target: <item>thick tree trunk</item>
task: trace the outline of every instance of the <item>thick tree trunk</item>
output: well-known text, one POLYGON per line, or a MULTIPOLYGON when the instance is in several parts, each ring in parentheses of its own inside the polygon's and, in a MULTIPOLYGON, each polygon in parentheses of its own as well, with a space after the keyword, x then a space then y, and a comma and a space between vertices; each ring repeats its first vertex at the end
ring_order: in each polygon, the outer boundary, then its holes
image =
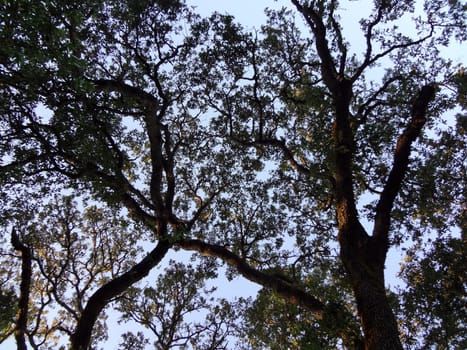
POLYGON ((367 236, 362 226, 357 224, 352 233, 348 232, 341 232, 340 236, 341 252, 341 258, 349 274, 357 304, 358 312, 361 324, 365 337, 365 350, 401 350, 402 346, 400 340, 399 333, 395 316, 390 306, 386 293, 384 281, 384 259, 381 258, 384 247, 372 237, 367 236), (357 238, 350 241, 344 237, 350 237, 357 238))
POLYGON ((384 289, 374 284, 370 281, 362 280, 354 286, 354 291, 357 301, 357 305, 360 318, 365 337, 365 350, 401 350, 402 346, 400 341, 399 334, 395 317, 389 305, 387 297, 384 289))
MULTIPOLYGON (((365 348, 378 350, 393 349, 402 349, 395 317, 391 309, 385 292, 384 281, 384 266, 388 244, 391 211, 408 166, 411 145, 418 136, 426 120, 425 116, 428 104, 434 97, 435 89, 433 85, 424 86, 415 100, 411 112, 412 118, 397 142, 393 165, 376 209, 375 224, 372 236, 368 235, 360 223, 354 194, 353 177, 353 156, 355 144, 350 123, 350 106, 353 82, 360 76, 371 60, 371 44, 367 45, 366 61, 352 78, 345 78, 347 52, 344 44, 339 48, 341 52, 340 67, 336 65, 337 59, 332 56, 327 39, 327 27, 320 12, 315 9, 313 2, 309 4, 296 0, 291 0, 297 9, 303 16, 314 35, 316 50, 320 59, 320 63, 323 80, 332 95, 336 114, 332 137, 334 141, 334 181, 335 203, 339 232, 339 242, 341 249, 341 257, 350 277, 357 303, 358 310, 365 337, 365 348)), ((334 26, 333 30, 340 34, 338 26, 334 26)), ((367 38, 370 44, 371 29, 367 38)), ((380 19, 372 24, 377 24, 380 19)))
POLYGON ((333 132, 333 137, 335 144, 335 189, 337 218, 339 229, 338 237, 341 249, 341 258, 349 274, 357 304, 358 311, 365 338, 365 350, 398 350, 402 349, 395 317, 391 309, 386 295, 384 283, 384 265, 388 246, 387 241, 387 235, 369 236, 359 221, 353 189, 352 158, 354 147, 353 135, 349 123, 349 106, 351 95, 351 85, 347 80, 339 82, 335 91, 335 99, 336 119, 333 132))

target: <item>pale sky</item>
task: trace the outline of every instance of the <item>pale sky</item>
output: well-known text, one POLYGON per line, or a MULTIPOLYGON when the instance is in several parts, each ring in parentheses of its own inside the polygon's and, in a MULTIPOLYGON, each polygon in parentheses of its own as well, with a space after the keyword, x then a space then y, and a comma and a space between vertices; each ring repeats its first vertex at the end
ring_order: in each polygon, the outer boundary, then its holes
POLYGON ((229 0, 187 0, 187 5, 196 7, 195 11, 203 16, 207 16, 216 11, 222 14, 231 14, 247 27, 254 27, 259 28, 259 26, 265 22, 266 18, 264 14, 264 10, 266 7, 278 9, 284 6, 291 6, 289 1, 283 0, 273 1, 275 0, 239 0, 235 1, 229 0))

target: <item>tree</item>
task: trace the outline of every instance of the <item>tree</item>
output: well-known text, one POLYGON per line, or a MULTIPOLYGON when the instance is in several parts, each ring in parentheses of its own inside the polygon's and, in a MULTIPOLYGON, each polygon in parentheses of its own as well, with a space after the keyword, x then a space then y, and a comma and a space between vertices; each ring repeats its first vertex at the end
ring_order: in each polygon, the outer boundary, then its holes
MULTIPOLYGON (((188 284, 182 295, 203 282, 184 278, 193 272, 178 264, 159 284, 160 290, 136 286, 174 249, 192 251, 228 265, 228 276, 240 275, 264 287, 256 301, 246 302, 246 320, 237 332, 255 346, 269 346, 255 329, 261 314, 272 304, 277 340, 293 346, 338 346, 371 349, 402 349, 392 295, 386 290, 384 272, 388 248, 436 236, 442 243, 452 226, 465 227, 463 216, 464 189, 456 185, 464 171, 465 132, 443 124, 443 113, 464 102, 465 75, 439 52, 454 39, 465 40, 465 6, 456 1, 425 1, 423 14, 413 20, 414 32, 400 30, 400 20, 413 14, 416 4, 410 1, 374 1, 370 16, 361 20, 363 54, 353 51, 338 18, 344 10, 337 1, 291 1, 286 9, 268 12, 268 23, 255 32, 247 31, 230 16, 216 14, 203 20, 181 1, 19 1, 1 4, 0 84, 1 88, 1 181, 4 210, 3 226, 12 232, 13 246, 24 257, 25 248, 31 251, 36 272, 45 285, 29 305, 38 324, 46 321, 41 312, 51 303, 59 303, 71 316, 65 324, 30 328, 17 316, 15 328, 30 336, 29 343, 34 347, 34 337, 42 334, 45 343, 56 330, 68 335, 73 349, 87 349, 106 334, 99 319, 110 305, 147 326, 184 313, 176 302, 168 315, 156 307, 153 315, 139 314, 145 310, 124 302, 129 298, 150 298, 144 304, 166 297, 170 283, 188 284), (69 191, 101 203, 92 215, 112 223, 108 237, 95 240, 94 219, 79 214, 78 204, 67 206, 68 216, 37 231, 37 217, 24 217, 24 196, 32 194, 39 206, 56 193, 69 191), (48 238, 63 249, 66 259, 49 260, 40 252, 48 238), (111 242, 118 238, 153 245, 145 255, 111 242), (74 227, 84 239, 97 243, 83 245, 75 239, 74 227), (70 305, 68 290, 77 291, 70 305)), ((224 313, 204 328, 223 339, 230 310, 224 301, 224 313)), ((43 222, 60 219, 57 210, 45 205, 43 222)), ((145 346, 134 334, 126 334, 122 346, 145 346)), ((161 345, 171 343, 155 326, 151 326, 161 345)), ((200 270, 199 279, 211 277, 210 270, 200 270)), ((172 331, 184 329, 172 318, 172 331)), ((214 336, 210 344, 221 347, 214 336)), ((28 282, 17 273, 22 285, 28 282)))
POLYGON ((158 278, 154 287, 148 286, 142 290, 133 288, 120 299, 119 308, 123 314, 123 320, 129 319, 146 326, 155 336, 156 340, 154 344, 156 349, 170 349, 185 348, 189 343, 196 349, 226 349, 226 338, 231 334, 230 321, 233 317, 231 306, 222 301, 216 306, 213 297, 207 298, 202 294, 211 295, 215 288, 205 289, 205 281, 207 277, 214 277, 216 272, 212 269, 217 265, 208 262, 199 266, 196 270, 190 265, 186 266, 171 260, 166 272, 158 278), (204 323, 187 321, 187 316, 194 312, 203 313, 204 323))
MULTIPOLYGON (((59 197, 39 211, 22 226, 19 219, 11 235, 12 246, 19 254, 18 264, 9 256, 3 261, 10 271, 9 276, 15 276, 14 270, 20 270, 20 283, 17 320, 14 329, 19 348, 26 349, 26 340, 35 348, 56 348, 60 337, 72 335, 75 327, 82 314, 90 293, 127 269, 133 262, 138 252, 136 241, 136 237, 142 238, 143 234, 135 227, 108 209, 89 206, 83 214, 76 209, 77 204, 68 197, 59 197)), ((107 337, 103 313, 93 326, 93 344, 107 337)), ((4 281, 12 291, 18 281, 4 281)))

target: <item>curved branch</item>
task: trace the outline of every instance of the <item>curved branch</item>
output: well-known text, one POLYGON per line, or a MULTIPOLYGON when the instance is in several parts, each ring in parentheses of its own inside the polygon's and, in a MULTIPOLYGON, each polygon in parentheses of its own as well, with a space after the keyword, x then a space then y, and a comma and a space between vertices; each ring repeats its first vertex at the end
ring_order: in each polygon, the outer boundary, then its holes
POLYGON ((387 5, 383 2, 382 1, 378 9, 378 12, 375 18, 368 25, 367 30, 365 35, 366 41, 366 48, 364 64, 369 62, 371 60, 372 50, 372 37, 373 33, 372 32, 374 27, 382 20, 384 11, 383 10, 387 8, 387 5))
POLYGON ((124 185, 123 187, 130 193, 136 196, 137 199, 145 206, 150 209, 155 209, 153 205, 138 189, 134 187, 124 174, 123 170, 125 159, 125 154, 120 148, 117 142, 113 138, 106 128, 104 123, 100 121, 95 117, 93 117, 94 123, 98 126, 100 131, 104 136, 104 140, 103 142, 108 144, 110 149, 113 153, 116 160, 116 170, 115 168, 116 175, 115 177, 124 185))
MULTIPOLYGON (((434 27, 432 24, 430 33, 423 37, 416 40, 394 45, 376 55, 371 58, 371 51, 367 51, 366 55, 365 60, 362 64, 356 71, 350 80, 354 82, 358 79, 366 68, 374 63, 380 59, 388 55, 397 49, 408 48, 420 44, 433 36, 434 31, 434 27)), ((367 37, 367 41, 369 40, 367 37)))
MULTIPOLYGON (((93 179, 99 179, 104 182, 105 185, 115 190, 121 202, 130 212, 132 214, 136 216, 151 228, 155 226, 159 218, 155 217, 144 210, 135 198, 131 195, 135 190, 124 176, 118 176, 110 175, 105 172, 98 169, 98 165, 90 161, 83 165, 75 163, 74 159, 67 159, 70 163, 77 167, 78 173, 73 175, 69 174, 65 174, 68 176, 73 176, 74 178, 78 178, 82 176, 89 176, 93 179)), ((140 199, 143 205, 147 205, 149 204, 152 209, 152 206, 140 192, 136 190, 136 198, 140 199)), ((59 169, 55 169, 61 173, 64 173, 59 169)), ((67 158, 66 154, 61 156, 67 158)))
POLYGON ((399 191, 408 167, 412 144, 416 139, 425 123, 428 104, 434 99, 436 90, 434 85, 427 85, 422 88, 414 102, 411 112, 412 116, 406 128, 399 138, 397 142, 393 160, 393 165, 376 208, 376 214, 373 232, 373 236, 381 243, 387 246, 390 221, 390 214, 396 197, 399 191))
POLYGON ((188 250, 196 251, 205 256, 209 256, 218 258, 234 268, 243 276, 249 280, 272 290, 280 295, 291 303, 303 306, 311 312, 318 320, 322 319, 326 306, 323 302, 290 283, 279 277, 258 270, 253 268, 243 259, 229 250, 222 246, 207 243, 200 240, 192 239, 194 240, 181 240, 174 243, 181 248, 188 250))
POLYGON ((116 297, 127 289, 132 285, 148 275, 152 268, 158 265, 168 251, 171 245, 168 241, 159 241, 156 247, 144 258, 137 264, 127 272, 112 280, 97 290, 89 299, 78 322, 75 332, 71 338, 72 350, 87 350, 91 341, 92 330, 97 319, 101 311, 116 297))

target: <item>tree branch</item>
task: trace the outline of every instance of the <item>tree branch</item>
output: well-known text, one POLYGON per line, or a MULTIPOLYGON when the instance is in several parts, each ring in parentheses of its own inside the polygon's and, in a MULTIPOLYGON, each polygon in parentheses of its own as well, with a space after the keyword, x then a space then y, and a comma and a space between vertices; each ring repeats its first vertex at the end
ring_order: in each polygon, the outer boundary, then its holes
POLYGON ((365 59, 363 64, 360 68, 362 72, 365 67, 367 67, 364 65, 366 65, 370 62, 372 53, 372 37, 373 33, 372 32, 374 27, 382 20, 384 12, 383 10, 387 8, 387 6, 384 1, 379 5, 377 14, 375 18, 369 23, 368 24, 365 36, 366 40, 366 46, 365 59))
POLYGON ((337 80, 337 71, 335 65, 326 37, 326 28, 320 15, 313 9, 309 6, 304 6, 300 4, 298 0, 291 0, 299 12, 304 16, 305 20, 310 27, 315 37, 316 43, 316 49, 321 61, 320 63, 323 79, 331 92, 335 93, 338 87, 337 80))
MULTIPOLYGON (((358 79, 366 68, 376 62, 380 59, 388 55, 392 52, 397 49, 401 49, 406 48, 420 44, 428 39, 433 36, 434 30, 434 26, 432 26, 430 33, 425 36, 414 41, 411 41, 391 46, 387 49, 372 57, 371 56, 371 49, 368 51, 367 49, 365 60, 362 64, 356 71, 350 80, 354 82, 358 79)), ((369 40, 367 37, 367 43, 369 40)))
POLYGON ((218 258, 234 268, 243 276, 249 280, 272 290, 280 295, 286 300, 294 304, 302 306, 309 310, 318 320, 322 319, 325 308, 325 304, 316 298, 290 283, 278 277, 258 270, 253 268, 240 257, 224 247, 219 245, 210 244, 202 241, 194 239, 195 240, 181 240, 174 243, 183 249, 196 251, 205 256, 209 256, 218 258))
POLYGON ((412 144, 416 139, 425 123, 428 104, 434 99, 436 90, 434 85, 423 86, 413 104, 411 112, 412 117, 403 133, 400 136, 397 142, 393 160, 393 165, 376 208, 376 214, 373 232, 373 236, 381 243, 387 246, 390 223, 390 214, 396 197, 399 191, 408 167, 412 144))
MULTIPOLYGON (((131 214, 138 216, 140 220, 152 228, 156 225, 158 218, 151 215, 146 212, 132 195, 133 191, 133 187, 125 177, 119 177, 111 175, 99 170, 97 164, 90 161, 85 164, 76 164, 73 158, 68 160, 77 167, 78 173, 73 176, 75 179, 84 175, 90 176, 93 179, 99 179, 104 182, 105 185, 115 190, 122 204, 129 210, 131 214)), ((140 192, 136 190, 136 197, 142 200, 143 204, 146 205, 150 204, 140 192)), ((60 169, 52 169, 61 173, 60 169)), ((72 177, 69 173, 65 175, 72 177)), ((153 208, 151 204, 149 208, 153 208)))
POLYGON ((97 290, 89 299, 78 322, 75 332, 71 338, 72 350, 87 350, 91 341, 92 331, 95 323, 101 311, 105 308, 108 303, 135 283, 146 277, 153 267, 157 266, 167 253, 171 245, 168 241, 161 240, 151 252, 137 264, 128 271, 120 276, 112 280, 97 290))

